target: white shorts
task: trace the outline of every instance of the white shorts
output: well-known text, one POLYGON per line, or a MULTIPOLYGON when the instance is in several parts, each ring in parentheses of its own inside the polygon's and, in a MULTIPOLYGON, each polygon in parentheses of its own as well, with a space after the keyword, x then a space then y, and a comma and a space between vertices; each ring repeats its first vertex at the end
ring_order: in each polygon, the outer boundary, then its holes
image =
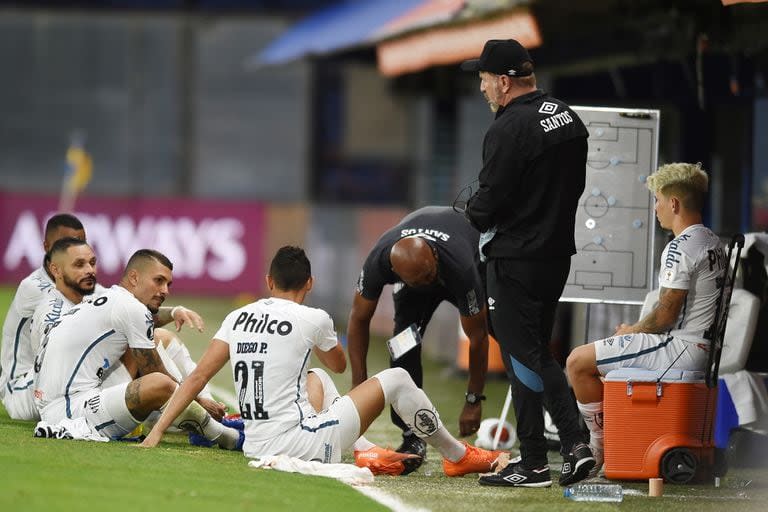
POLYGON ((103 436, 112 439, 118 439, 133 431, 138 424, 129 412, 125 400, 125 392, 129 382, 105 388, 97 388, 71 395, 68 403, 65 398, 47 405, 41 412, 42 420, 52 424, 57 424, 67 417, 74 419, 83 417, 91 428, 98 432, 103 436))
POLYGON ((101 387, 103 389, 122 384, 132 382, 133 378, 121 361, 117 361, 116 364, 109 368, 104 374, 101 387))
POLYGON ((709 349, 709 344, 684 341, 676 337, 659 334, 636 333, 632 334, 614 336, 594 342, 597 368, 600 374, 604 375, 615 369, 628 367, 652 369, 658 369, 703 370, 706 365, 709 349))
POLYGON ((17 377, 13 380, 7 383, 4 395, 2 401, 4 407, 11 418, 17 420, 39 420, 40 416, 35 404, 33 390, 33 372, 31 371, 17 377))
POLYGON ((246 426, 246 438, 243 448, 246 457, 253 458, 276 455, 286 455, 308 461, 319 461, 325 463, 338 463, 341 459, 341 454, 355 442, 360 435, 360 421, 359 414, 351 398, 343 395, 332 403, 328 409, 315 415, 311 414, 305 417, 300 425, 284 433, 266 441, 248 442, 248 430, 246 426))

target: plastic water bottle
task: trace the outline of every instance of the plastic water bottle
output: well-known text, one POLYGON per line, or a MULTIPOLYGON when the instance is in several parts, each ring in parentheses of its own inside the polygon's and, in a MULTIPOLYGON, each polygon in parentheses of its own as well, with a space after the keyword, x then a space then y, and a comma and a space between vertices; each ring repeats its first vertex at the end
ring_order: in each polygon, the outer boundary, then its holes
POLYGON ((582 483, 567 487, 564 491, 564 496, 569 499, 576 501, 607 502, 621 502, 623 499, 623 489, 621 485, 615 484, 598 484, 582 483))

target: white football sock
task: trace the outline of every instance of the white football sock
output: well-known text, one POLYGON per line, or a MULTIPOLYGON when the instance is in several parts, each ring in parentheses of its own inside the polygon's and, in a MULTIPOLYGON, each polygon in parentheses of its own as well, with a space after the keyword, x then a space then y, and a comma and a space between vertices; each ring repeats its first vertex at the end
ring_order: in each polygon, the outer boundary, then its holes
POLYGON ((391 368, 378 373, 374 377, 379 381, 384 393, 385 402, 390 403, 400 417, 414 434, 436 448, 442 456, 454 462, 460 460, 464 455, 466 451, 465 445, 454 438, 443 426, 438 413, 429 399, 423 391, 416 386, 408 372, 401 368, 391 368))
MULTIPOLYGON (((165 348, 166 352, 173 362, 181 376, 179 381, 188 376, 196 367, 196 362, 192 359, 188 349, 181 341, 178 337, 174 336, 165 348)), ((206 384, 200 394, 202 397, 213 400, 213 396, 210 392, 208 385, 206 384)))
POLYGON ((172 359, 166 348, 164 347, 162 343, 157 343, 156 350, 165 367, 167 371, 177 382, 181 382, 183 377, 177 366, 172 359))
MULTIPOLYGON (((218 443, 220 447, 227 449, 235 449, 237 443, 239 439, 239 433, 237 430, 227 427, 216 421, 212 421, 211 417, 205 409, 193 400, 179 415, 173 422, 172 426, 184 431, 200 434, 210 441, 214 441, 218 443)), ((167 403, 160 408, 161 412, 167 405, 167 403)))
POLYGON ((602 451, 604 434, 603 423, 603 402, 596 402, 585 404, 577 401, 577 405, 590 432, 590 445, 596 449, 602 451))
POLYGON ((169 355, 178 367, 183 376, 187 376, 196 368, 196 364, 192 359, 186 346, 182 343, 178 337, 174 336, 168 343, 166 349, 169 355))
MULTIPOLYGON (((214 421, 212 422, 209 414, 198 403, 193 401, 182 411, 172 423, 173 426, 188 432, 194 432, 203 435, 210 440, 215 441, 221 433, 222 425, 214 421)), ((160 408, 162 412, 167 405, 167 403, 160 408)))
POLYGON ((368 440, 364 436, 360 436, 355 442, 352 446, 353 451, 366 451, 371 449, 375 447, 376 445, 368 440))
MULTIPOLYGON (((222 426, 222 431, 220 435, 216 440, 219 447, 228 450, 236 450, 239 441, 240 435, 240 431, 229 427, 222 426)), ((220 425, 217 421, 211 421, 210 423, 214 423, 220 425)))

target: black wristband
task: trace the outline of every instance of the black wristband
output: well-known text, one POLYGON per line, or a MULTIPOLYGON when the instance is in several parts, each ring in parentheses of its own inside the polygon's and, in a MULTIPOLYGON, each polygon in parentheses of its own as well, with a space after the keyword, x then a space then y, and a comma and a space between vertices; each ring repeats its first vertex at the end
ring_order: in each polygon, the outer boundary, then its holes
POLYGON ((478 403, 483 400, 486 400, 486 396, 482 394, 477 393, 467 392, 465 396, 466 403, 471 404, 473 405, 478 403))

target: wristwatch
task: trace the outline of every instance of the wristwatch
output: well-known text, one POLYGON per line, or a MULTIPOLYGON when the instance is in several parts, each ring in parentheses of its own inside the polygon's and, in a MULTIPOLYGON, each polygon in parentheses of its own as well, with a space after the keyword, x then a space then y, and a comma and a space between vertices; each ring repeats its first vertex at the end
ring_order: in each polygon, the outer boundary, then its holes
POLYGON ((471 404, 473 405, 478 403, 483 400, 486 400, 486 396, 482 394, 470 392, 466 392, 465 397, 466 403, 471 404))

